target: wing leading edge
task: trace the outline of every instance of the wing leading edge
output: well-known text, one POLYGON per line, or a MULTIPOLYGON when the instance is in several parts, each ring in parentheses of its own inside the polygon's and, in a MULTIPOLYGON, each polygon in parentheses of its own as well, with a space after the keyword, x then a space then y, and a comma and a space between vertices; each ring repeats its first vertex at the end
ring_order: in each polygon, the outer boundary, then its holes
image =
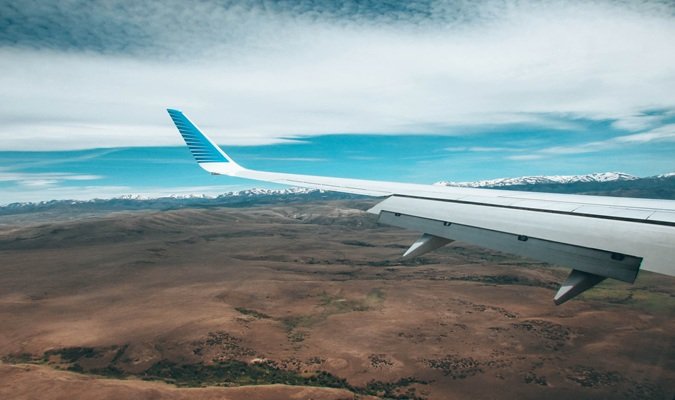
POLYGON ((378 222, 418 231, 423 234, 406 253, 407 258, 418 256, 456 239, 484 247, 525 256, 573 268, 569 278, 561 286, 553 301, 559 305, 609 277, 631 283, 636 279, 639 268, 675 277, 675 201, 526 192, 439 186, 329 177, 249 170, 237 164, 180 111, 169 108, 169 114, 199 165, 211 174, 232 176, 282 184, 386 198, 368 211, 379 216, 378 222))

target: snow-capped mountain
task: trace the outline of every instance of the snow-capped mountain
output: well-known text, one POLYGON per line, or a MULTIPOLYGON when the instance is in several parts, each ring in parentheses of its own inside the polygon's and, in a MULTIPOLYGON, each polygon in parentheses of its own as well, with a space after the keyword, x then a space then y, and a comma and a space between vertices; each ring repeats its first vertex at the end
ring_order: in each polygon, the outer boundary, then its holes
POLYGON ((435 185, 445 186, 466 187, 499 187, 519 185, 556 184, 565 184, 583 182, 597 182, 626 181, 639 179, 638 177, 628 174, 620 172, 604 172, 602 173, 596 173, 581 175, 565 175, 543 176, 528 176, 512 178, 502 178, 469 182, 460 182, 444 181, 436 182, 435 185))
MULTIPOLYGON (((180 194, 154 195, 128 194, 114 197, 110 200, 137 200, 141 201, 145 200, 172 199, 184 200, 213 199, 228 197, 248 197, 261 196, 278 195, 301 194, 309 193, 318 190, 316 189, 311 189, 292 187, 293 188, 279 189, 253 188, 247 190, 227 192, 219 195, 199 194, 180 194)), ((95 199, 89 201, 104 200, 102 199, 95 199)))
MULTIPOLYGON (((218 195, 198 194, 129 194, 107 199, 76 200, 70 199, 33 202, 17 202, 0 206, 0 215, 43 210, 70 209, 91 210, 135 210, 156 209, 160 210, 196 206, 227 206, 233 204, 268 204, 274 202, 294 201, 301 200, 305 201, 354 198, 359 196, 304 188, 293 187, 284 189, 275 189, 255 188, 247 190, 229 192, 218 195)), ((504 178, 471 182, 437 182, 436 185, 463 187, 488 187, 508 189, 509 186, 520 186, 517 190, 552 191, 551 184, 560 184, 555 192, 566 193, 581 193, 589 188, 578 187, 577 183, 597 183, 602 185, 607 195, 622 195, 632 197, 661 198, 675 199, 675 172, 662 174, 644 178, 639 178, 629 174, 617 172, 607 172, 583 175, 561 176, 530 176, 514 178, 504 178), (620 188, 612 187, 613 182, 627 182, 620 188), (625 188, 627 183, 631 184, 630 188, 625 188)), ((603 190, 599 187, 593 187, 591 191, 596 195, 603 190)))
POLYGON ((237 196, 242 197, 246 197, 266 195, 280 195, 299 194, 303 194, 320 191, 318 189, 314 189, 295 187, 280 189, 276 189, 254 188, 246 190, 235 192, 230 192, 223 194, 217 197, 235 197, 237 196))
POLYGON ((314 189, 291 187, 292 188, 278 189, 254 188, 246 190, 229 192, 217 195, 199 194, 170 194, 166 195, 162 194, 153 195, 143 194, 127 194, 109 198, 98 198, 86 200, 54 200, 35 202, 17 202, 4 205, 0 205, 0 209, 19 209, 29 207, 50 207, 60 205, 94 205, 105 203, 147 203, 158 202, 185 203, 190 204, 201 200, 206 201, 238 201, 238 200, 288 196, 297 195, 307 195, 321 192, 320 190, 314 189))

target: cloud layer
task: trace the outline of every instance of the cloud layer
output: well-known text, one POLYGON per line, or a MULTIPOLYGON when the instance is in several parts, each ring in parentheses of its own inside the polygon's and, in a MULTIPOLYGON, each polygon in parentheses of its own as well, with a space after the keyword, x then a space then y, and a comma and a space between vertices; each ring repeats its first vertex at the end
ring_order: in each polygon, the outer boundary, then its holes
POLYGON ((626 135, 646 135, 663 125, 669 110, 675 110, 675 28, 672 2, 497 2, 427 1, 394 3, 354 2, 338 6, 331 2, 73 2, 24 2, 1 4, 0 35, 1 101, 0 150, 33 150, 181 144, 163 108, 180 107, 222 144, 277 143, 308 135, 339 133, 424 133, 463 135, 491 126, 528 125, 545 129, 574 130, 578 120, 607 121, 626 135))

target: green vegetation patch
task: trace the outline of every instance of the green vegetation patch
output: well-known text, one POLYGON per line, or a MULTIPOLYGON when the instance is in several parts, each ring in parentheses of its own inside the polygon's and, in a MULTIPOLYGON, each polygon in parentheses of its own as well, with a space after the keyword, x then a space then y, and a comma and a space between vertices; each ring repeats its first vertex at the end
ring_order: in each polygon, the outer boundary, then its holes
POLYGON ((576 366, 570 370, 567 378, 582 386, 587 387, 609 386, 613 386, 623 381, 624 379, 620 373, 613 371, 604 371, 585 366, 576 366))
POLYGON ((511 275, 504 274, 500 275, 477 275, 479 276, 470 275, 446 278, 447 280, 466 281, 485 283, 501 285, 516 285, 540 287, 554 289, 556 289, 560 286, 558 282, 538 280, 516 275, 511 275))
POLYGON ((670 293, 644 288, 630 287, 622 282, 603 282, 603 284, 585 292, 579 296, 580 299, 587 300, 601 301, 604 303, 626 306, 655 314, 675 315, 675 298, 670 293))
POLYGON ((12 364, 31 363, 35 363, 39 360, 35 356, 30 353, 24 353, 20 353, 10 354, 2 357, 2 361, 6 363, 12 364))
POLYGON ((288 337, 289 341, 296 343, 303 342, 308 335, 308 333, 307 332, 295 330, 296 331, 289 332, 288 337))
POLYGON ((258 319, 267 319, 271 318, 270 316, 261 312, 255 310, 249 309, 242 307, 235 307, 235 310, 242 314, 246 315, 251 316, 258 319))
POLYGON ((403 378, 395 382, 369 381, 362 390, 362 394, 366 394, 380 397, 386 399, 393 399, 422 400, 422 397, 417 396, 415 388, 410 385, 416 384, 427 384, 428 382, 409 377, 407 378, 403 378))
POLYGON ((379 288, 374 288, 363 297, 358 299, 349 299, 337 295, 333 295, 323 292, 319 295, 319 300, 318 305, 322 311, 313 314, 299 315, 295 315, 284 317, 278 320, 283 324, 285 330, 289 333, 289 339, 293 330, 299 328, 309 328, 325 320, 330 316, 340 314, 352 312, 362 312, 371 310, 381 305, 385 298, 385 292, 379 288))
POLYGON ((368 311, 370 307, 367 302, 367 297, 363 299, 348 299, 337 296, 330 296, 324 292, 321 296, 319 305, 323 307, 324 311, 323 313, 327 316, 340 313, 368 311))
POLYGON ((255 355, 255 351, 248 347, 242 345, 242 339, 225 331, 216 331, 208 333, 207 337, 201 340, 193 342, 194 347, 193 354, 200 356, 208 354, 219 360, 236 359, 255 355))
POLYGON ((319 305, 323 307, 325 313, 332 314, 337 314, 346 312, 361 311, 367 311, 380 305, 385 300, 385 292, 380 288, 374 288, 362 298, 358 299, 349 299, 334 295, 330 295, 324 291, 320 296, 319 305))
POLYGON ((72 363, 77 361, 83 358, 93 358, 99 356, 106 351, 103 349, 97 349, 90 347, 68 347, 66 348, 51 350, 44 353, 44 359, 46 360, 51 356, 56 355, 60 357, 61 361, 68 363, 72 363))
POLYGON ((164 359, 154 364, 142 372, 134 373, 124 370, 119 361, 128 346, 114 346, 97 348, 85 347, 75 347, 56 349, 45 352, 41 357, 25 353, 4 357, 2 361, 16 363, 47 363, 54 367, 65 368, 72 372, 97 375, 109 378, 121 379, 132 377, 150 381, 161 381, 183 387, 264 385, 278 384, 346 389, 356 394, 380 396, 390 399, 422 399, 416 395, 414 384, 426 384, 426 382, 411 378, 405 378, 395 382, 372 381, 362 387, 351 385, 347 380, 325 371, 319 371, 309 374, 281 368, 273 361, 249 363, 234 359, 221 361, 210 364, 199 363, 183 364, 164 359), (108 355, 110 360, 96 367, 87 366, 87 361, 95 358, 102 359, 103 355, 108 355), (61 363, 51 363, 47 360, 53 356, 59 356, 61 363))
POLYGON ((323 371, 317 373, 311 376, 303 376, 295 372, 280 369, 270 363, 258 363, 250 364, 235 360, 229 360, 211 365, 199 364, 179 364, 164 360, 153 365, 143 373, 142 378, 148 380, 160 380, 182 386, 197 387, 201 386, 230 385, 252 385, 277 384, 329 387, 336 388, 351 388, 346 380, 342 379, 323 371))
POLYGON ((370 243, 362 241, 356 240, 346 240, 341 242, 343 243, 343 244, 352 246, 363 247, 376 247, 376 246, 370 243))
POLYGON ((555 351, 562 349, 570 340, 574 333, 572 329, 559 324, 544 320, 534 319, 530 319, 511 324, 512 327, 519 330, 531 333, 541 339, 541 343, 548 349, 555 351))
POLYGON ((423 359, 422 361, 430 368, 440 370, 446 376, 450 377, 454 380, 463 379, 484 372, 481 366, 481 362, 470 357, 460 357, 459 355, 449 354, 444 357, 433 359, 423 359))
POLYGON ((297 328, 308 328, 324 320, 328 316, 322 313, 321 314, 303 315, 295 315, 281 318, 280 320, 285 330, 289 332, 297 328))
POLYGON ((179 386, 193 387, 210 386, 231 386, 281 384, 289 385, 323 387, 345 389, 357 394, 379 396, 389 399, 421 399, 415 395, 415 390, 411 385, 417 383, 426 385, 426 382, 412 378, 404 378, 395 382, 389 382, 371 381, 363 387, 353 386, 343 379, 324 371, 319 371, 310 375, 300 374, 296 372, 278 368, 274 362, 266 362, 249 364, 241 361, 231 360, 210 365, 198 364, 178 364, 164 360, 155 364, 143 373, 142 380, 159 380, 179 386))
POLYGON ((383 289, 379 288, 374 288, 367 294, 366 298, 366 302, 370 305, 372 306, 379 305, 385 300, 386 296, 386 295, 383 289))

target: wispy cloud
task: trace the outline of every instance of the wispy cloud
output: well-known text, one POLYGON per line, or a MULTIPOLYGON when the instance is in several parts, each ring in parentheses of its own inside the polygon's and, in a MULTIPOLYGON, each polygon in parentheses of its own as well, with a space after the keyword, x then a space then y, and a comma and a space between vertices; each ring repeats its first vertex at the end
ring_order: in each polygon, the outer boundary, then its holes
POLYGON ((459 146, 457 147, 446 147, 445 150, 452 152, 505 152, 518 151, 522 151, 522 149, 507 147, 493 147, 471 146, 459 146))
POLYGON ((520 161, 524 161, 535 160, 544 158, 544 156, 540 154, 524 154, 522 155, 513 155, 505 157, 505 158, 509 160, 520 161))
POLYGON ((257 156, 255 157, 250 157, 250 159, 259 160, 285 161, 310 162, 322 162, 328 160, 324 158, 308 157, 261 157, 257 156))
POLYGON ((644 144, 654 142, 675 142, 675 124, 669 124, 644 132, 620 136, 606 140, 600 141, 593 141, 571 146, 557 146, 545 148, 538 151, 540 156, 547 155, 555 155, 576 154, 589 153, 609 150, 615 148, 638 144, 644 144))
POLYGON ((103 149, 79 155, 74 155, 66 157, 51 158, 35 159, 35 157, 29 161, 25 161, 25 157, 21 155, 17 155, 15 160, 12 161, 11 165, 0 166, 0 172, 7 171, 18 171, 30 168, 43 167, 54 165, 61 165, 73 163, 78 163, 96 159, 119 151, 119 149, 103 149))
POLYGON ((617 137, 614 140, 620 143, 645 143, 652 142, 671 141, 675 141, 675 124, 669 124, 651 130, 649 131, 635 134, 617 137))
POLYGON ((675 110, 668 110, 668 112, 655 114, 650 114, 640 113, 633 115, 624 116, 620 119, 612 123, 612 126, 617 129, 625 131, 642 131, 660 125, 662 121, 673 115, 675 110))
POLYGON ((286 143, 303 136, 330 133, 433 133, 463 135, 466 127, 505 124, 523 124, 559 128, 578 118, 613 122, 616 128, 635 133, 658 126, 658 118, 643 111, 653 109, 675 110, 674 6, 667 2, 554 1, 422 2, 289 2, 118 2, 96 1, 82 7, 73 2, 24 1, 0 5, 0 67, 1 71, 0 149, 26 150, 181 144, 163 109, 168 106, 181 107, 223 144, 286 143))
POLYGON ((84 174, 62 173, 58 172, 48 173, 13 172, 0 172, 0 182, 5 182, 17 184, 22 186, 42 188, 56 185, 65 181, 87 181, 100 179, 103 177, 96 175, 84 174))

